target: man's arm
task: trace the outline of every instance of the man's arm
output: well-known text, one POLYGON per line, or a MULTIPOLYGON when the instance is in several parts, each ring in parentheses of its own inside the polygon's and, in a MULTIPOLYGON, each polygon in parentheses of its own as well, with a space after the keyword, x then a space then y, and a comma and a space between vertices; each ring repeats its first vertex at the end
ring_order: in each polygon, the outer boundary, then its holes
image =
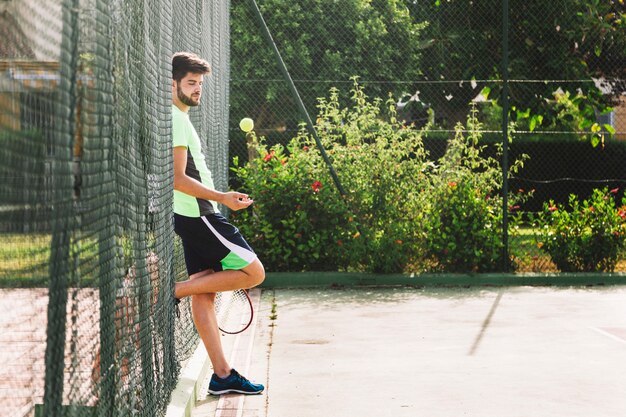
POLYGON ((224 205, 233 210, 239 210, 249 206, 254 202, 246 194, 235 192, 222 192, 210 189, 200 182, 186 175, 185 171, 187 163, 187 147, 173 147, 174 178, 174 189, 194 197, 215 201, 224 205))

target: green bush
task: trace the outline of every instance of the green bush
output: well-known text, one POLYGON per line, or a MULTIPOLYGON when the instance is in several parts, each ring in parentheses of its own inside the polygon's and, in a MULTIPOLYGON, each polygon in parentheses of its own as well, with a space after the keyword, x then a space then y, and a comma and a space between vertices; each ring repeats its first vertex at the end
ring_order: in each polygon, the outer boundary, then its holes
POLYGON ((544 204, 544 211, 538 214, 537 223, 540 227, 540 232, 537 237, 539 247, 549 255, 552 261, 561 272, 583 272, 614 271, 620 252, 624 249, 626 242, 626 198, 622 198, 622 206, 617 208, 614 196, 619 189, 610 190, 605 189, 594 189, 590 198, 582 201, 575 195, 570 195, 569 203, 567 207, 557 205, 552 200, 544 204))
POLYGON ((343 233, 342 223, 346 221, 347 216, 326 173, 323 169, 321 158, 315 148, 302 144, 306 140, 302 134, 291 141, 288 152, 279 144, 267 150, 263 144, 258 146, 259 157, 240 168, 237 163, 234 170, 242 184, 242 189, 250 194, 255 201, 254 205, 249 209, 231 214, 232 220, 249 240, 257 252, 261 254, 264 262, 269 269, 276 271, 311 270, 336 270, 340 267, 341 259, 337 253, 337 242, 343 233))
MULTIPOLYGON (((486 272, 511 268, 509 261, 503 266, 502 213, 503 201, 500 191, 502 187, 502 172, 499 159, 485 155, 486 146, 480 144, 481 134, 481 126, 476 117, 477 113, 474 108, 468 118, 467 132, 462 125, 457 125, 455 137, 449 142, 445 153, 432 168, 429 176, 431 180, 422 228, 428 269, 449 272, 486 272)), ((510 193, 510 210, 516 210, 524 198, 522 194, 510 193)), ((517 172, 523 165, 523 158, 511 164, 510 172, 517 172)), ((501 145, 495 145, 497 158, 501 156, 501 145)), ((518 218, 512 215, 510 227, 518 223, 518 218)))
POLYGON ((374 272, 404 272, 418 260, 420 251, 419 230, 423 214, 424 189, 427 181, 425 173, 427 162, 422 140, 423 131, 405 128, 397 117, 394 98, 390 97, 384 104, 379 98, 370 102, 356 82, 352 92, 353 107, 340 109, 337 90, 333 90, 328 101, 320 101, 317 128, 347 192, 345 200, 358 231, 351 236, 345 236, 343 248, 352 269, 374 272))
MULTIPOLYGON (((332 89, 328 98, 319 100, 316 129, 347 194, 342 197, 337 190, 317 146, 302 126, 298 135, 285 147, 281 145, 267 146, 262 138, 253 150, 258 155, 243 166, 235 160, 234 172, 242 190, 250 194, 256 202, 250 209, 233 213, 233 223, 239 227, 263 260, 270 271, 326 270, 342 270, 384 273, 434 271, 460 272, 497 270, 502 267, 502 199, 499 195, 502 185, 502 175, 498 160, 483 154, 484 146, 479 145, 480 127, 474 111, 468 121, 468 135, 459 125, 455 138, 449 141, 446 154, 435 162, 430 159, 422 140, 425 131, 403 126, 397 117, 394 98, 368 100, 356 80, 352 91, 350 107, 341 109, 338 90, 332 89)), ((512 172, 521 167, 522 161, 512 164, 512 172)), ((518 197, 512 197, 513 205, 518 197)))
POLYGON ((317 146, 303 128, 285 149, 279 144, 267 149, 262 140, 257 149, 258 157, 244 166, 235 165, 234 170, 243 189, 255 197, 253 208, 235 214, 234 221, 252 243, 270 270, 351 270, 381 272, 402 272, 414 261, 419 248, 417 227, 420 223, 422 196, 418 184, 425 179, 423 167, 425 158, 420 131, 404 128, 396 118, 394 101, 391 97, 384 105, 381 99, 369 101, 356 81, 352 93, 352 107, 340 109, 338 90, 332 89, 328 98, 320 100, 316 130, 348 195, 341 197, 334 184, 317 146))

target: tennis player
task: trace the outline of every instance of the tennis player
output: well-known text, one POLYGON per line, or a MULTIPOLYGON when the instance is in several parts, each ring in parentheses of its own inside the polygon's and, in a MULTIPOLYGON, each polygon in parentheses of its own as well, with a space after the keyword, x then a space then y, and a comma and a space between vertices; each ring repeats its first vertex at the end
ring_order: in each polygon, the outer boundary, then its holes
POLYGON ((193 53, 181 52, 174 54, 172 61, 172 98, 174 194, 174 214, 175 232, 181 237, 189 279, 175 284, 175 303, 179 302, 181 298, 191 296, 193 320, 210 358, 214 370, 209 387, 209 393, 216 395, 232 392, 247 394, 260 394, 265 386, 250 382, 229 365, 224 355, 214 307, 215 292, 255 287, 265 279, 265 272, 262 264, 236 227, 232 226, 218 210, 217 202, 234 211, 249 207, 253 202, 248 195, 237 192, 221 192, 216 190, 203 153, 202 143, 189 118, 188 112, 190 108, 200 105, 204 76, 211 73, 210 64, 193 53))

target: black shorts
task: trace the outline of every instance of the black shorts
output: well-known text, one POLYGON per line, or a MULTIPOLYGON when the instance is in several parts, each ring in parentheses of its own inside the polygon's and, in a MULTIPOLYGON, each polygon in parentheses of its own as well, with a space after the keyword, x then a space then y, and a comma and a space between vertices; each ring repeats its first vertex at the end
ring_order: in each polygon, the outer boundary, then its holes
POLYGON ((208 269, 216 271, 227 270, 239 270, 251 264, 257 257, 236 227, 230 224, 222 214, 216 213, 195 218, 174 214, 174 226, 176 234, 180 236, 183 246, 186 266, 189 276, 208 269))

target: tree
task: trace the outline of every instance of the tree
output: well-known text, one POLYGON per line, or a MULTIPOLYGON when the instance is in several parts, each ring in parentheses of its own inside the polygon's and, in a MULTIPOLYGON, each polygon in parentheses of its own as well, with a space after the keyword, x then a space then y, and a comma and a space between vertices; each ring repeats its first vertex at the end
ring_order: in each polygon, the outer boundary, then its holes
MULTIPOLYGON (((537 0, 511 0, 509 10, 509 78, 516 81, 510 84, 511 119, 534 119, 530 126, 560 129, 569 121, 560 117, 561 112, 553 99, 555 91, 561 90, 579 98, 574 101, 585 121, 577 128, 586 129, 595 121, 595 112, 605 110, 612 104, 611 99, 625 91, 623 80, 626 74, 626 7, 623 0, 560 0, 552 2, 537 0), (592 78, 603 80, 611 94, 603 94, 592 78), (545 80, 559 80, 556 82, 542 82, 545 80)), ((432 102, 435 109, 451 123, 462 120, 461 115, 466 114, 468 101, 486 86, 489 98, 497 100, 501 93, 501 83, 484 80, 501 80, 502 41, 502 0, 473 1, 469 0, 405 0, 415 21, 428 21, 429 25, 423 33, 422 66, 424 78, 438 83, 418 86, 423 100, 432 102), (477 80, 462 83, 458 80, 477 80)))
MULTIPOLYGON (((403 89, 404 85, 395 83, 399 80, 416 80, 420 74, 420 34, 425 25, 414 20, 401 0, 312 0, 297 2, 290 0, 265 0, 259 5, 273 37, 310 113, 316 114, 317 97, 326 97, 330 88, 337 84, 352 83, 351 76, 358 76, 371 97, 386 97, 390 91, 403 89)), ((255 118, 257 128, 294 128, 301 118, 278 68, 274 57, 264 38, 248 1, 233 2, 231 17, 231 117, 234 123, 245 115, 255 118)))

